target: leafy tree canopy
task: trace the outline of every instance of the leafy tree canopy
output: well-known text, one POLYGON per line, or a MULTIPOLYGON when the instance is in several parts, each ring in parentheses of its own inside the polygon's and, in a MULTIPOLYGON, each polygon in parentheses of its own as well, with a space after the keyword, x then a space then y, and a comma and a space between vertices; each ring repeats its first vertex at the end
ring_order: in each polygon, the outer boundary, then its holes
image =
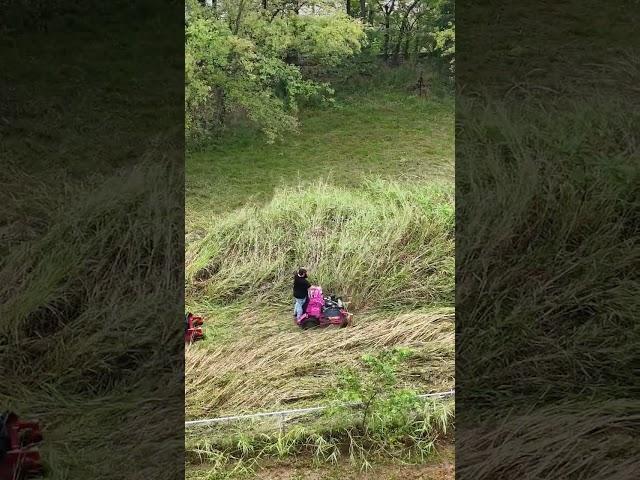
POLYGON ((301 99, 314 97, 327 98, 332 92, 328 85, 303 78, 300 68, 302 62, 334 66, 344 58, 359 52, 365 40, 364 30, 361 23, 339 11, 322 15, 303 15, 281 8, 275 16, 273 10, 261 8, 262 2, 243 0, 223 3, 214 7, 203 6, 192 0, 186 4, 185 87, 185 106, 187 135, 191 141, 212 134, 224 126, 228 115, 233 112, 243 114, 263 131, 271 142, 285 131, 297 130, 297 106, 301 99))

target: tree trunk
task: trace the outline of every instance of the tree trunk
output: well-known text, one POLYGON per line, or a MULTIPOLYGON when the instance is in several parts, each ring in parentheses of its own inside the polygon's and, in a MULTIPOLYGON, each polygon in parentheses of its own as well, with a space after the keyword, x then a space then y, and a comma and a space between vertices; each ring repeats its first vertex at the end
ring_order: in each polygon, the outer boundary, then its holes
POLYGON ((348 16, 352 16, 351 7, 351 0, 346 0, 346 12, 348 16))
POLYGON ((374 17, 374 11, 373 6, 370 5, 369 7, 368 16, 368 23, 369 25, 373 25, 374 17))
POLYGON ((407 25, 406 24, 405 19, 403 19, 398 35, 397 41, 394 47, 393 58, 394 56, 394 63, 399 64, 400 51, 404 37, 407 25))
POLYGON ((267 0, 262 0, 262 7, 265 11, 267 8, 267 0))
POLYGON ((403 48, 403 55, 405 58, 406 60, 409 56, 409 51, 411 35, 407 35, 405 41, 403 48))
POLYGON ((395 46, 394 53, 394 61, 399 64, 399 57, 403 39, 405 35, 409 36, 410 31, 409 26, 409 17, 413 10, 416 6, 420 0, 414 0, 413 3, 408 6, 403 16, 400 27, 397 42, 395 46))
POLYGON ((404 31, 400 30, 397 41, 394 47, 393 56, 393 60, 396 65, 400 64, 400 52, 402 44, 404 37, 404 31))
POLYGON ((384 59, 388 60, 389 56, 390 28, 390 19, 395 7, 395 0, 392 0, 391 4, 383 7, 384 15, 384 24, 385 28, 384 30, 383 51, 384 59))
POLYGON ((383 44, 383 54, 386 61, 389 56, 390 24, 390 11, 385 13, 384 33, 383 44))
POLYGON ((394 59, 394 63, 399 64, 400 51, 405 34, 407 25, 404 18, 399 30, 397 41, 394 47, 393 57, 394 59))
POLYGON ((360 9, 360 17, 363 23, 366 21, 367 17, 366 0, 361 0, 359 1, 360 9))
POLYGON ((225 122, 226 112, 225 92, 221 87, 217 87, 215 91, 216 97, 216 122, 218 127, 223 127, 225 122))
POLYGON ((239 31, 242 16, 244 8, 244 0, 241 0, 238 6, 238 11, 233 32, 234 35, 237 35, 239 31))

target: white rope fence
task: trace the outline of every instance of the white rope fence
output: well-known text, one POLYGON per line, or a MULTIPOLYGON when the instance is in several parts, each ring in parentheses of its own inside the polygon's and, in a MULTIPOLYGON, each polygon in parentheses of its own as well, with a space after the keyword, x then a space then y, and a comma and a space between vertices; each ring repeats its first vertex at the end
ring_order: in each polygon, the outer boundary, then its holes
MULTIPOLYGON (((250 419, 254 418, 275 417, 279 417, 283 419, 289 417, 296 415, 305 415, 311 413, 326 410, 332 406, 319 406, 313 407, 296 409, 279 411, 240 415, 219 417, 218 418, 195 420, 185 422, 185 427, 202 426, 250 419)), ((418 395, 418 398, 445 397, 455 395, 455 389, 450 391, 418 395)), ((344 404, 341 406, 356 406, 360 404, 353 403, 351 404, 344 404)))

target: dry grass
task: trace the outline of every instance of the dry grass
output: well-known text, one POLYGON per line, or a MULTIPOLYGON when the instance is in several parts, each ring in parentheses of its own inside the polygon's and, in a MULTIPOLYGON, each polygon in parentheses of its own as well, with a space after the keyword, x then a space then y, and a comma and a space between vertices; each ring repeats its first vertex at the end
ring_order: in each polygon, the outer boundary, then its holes
POLYGON ((424 391, 448 390, 453 384, 453 350, 454 334, 453 315, 450 309, 428 312, 415 312, 403 314, 374 313, 356 317, 356 324, 350 328, 300 332, 289 317, 280 311, 262 309, 260 313, 242 314, 234 322, 235 340, 222 343, 212 342, 194 345, 186 351, 186 384, 187 414, 189 418, 276 409, 295 402, 299 406, 310 402, 314 404, 320 402, 334 380, 338 367, 356 364, 364 352, 395 346, 405 346, 414 349, 416 355, 400 377, 407 383, 424 391))
POLYGON ((640 273, 639 104, 640 61, 632 34, 638 11, 635 5, 597 4, 593 2, 542 2, 536 5, 513 4, 511 8, 477 10, 476 36, 460 37, 458 81, 467 84, 457 104, 458 131, 456 136, 457 242, 457 376, 458 475, 479 480, 636 478, 638 470, 638 365, 640 273))
MULTIPOLYGON (((52 479, 85 478, 175 478, 183 473, 172 456, 181 448, 181 431, 180 324, 180 288, 182 253, 174 248, 181 236, 181 214, 174 208, 182 177, 170 160, 163 161, 159 152, 148 153, 153 160, 110 176, 96 178, 94 183, 84 186, 75 184, 72 197, 59 196, 59 186, 32 178, 14 191, 17 198, 31 198, 15 204, 37 214, 43 223, 29 222, 23 234, 15 236, 11 251, 0 259, 0 375, 2 382, 0 405, 24 417, 40 419, 44 430, 43 456, 52 479), (131 471, 129 462, 135 462, 141 469, 131 471), (169 178, 173 188, 163 188, 169 178), (58 204, 61 209, 47 209, 58 204)), ((19 218, 6 217, 6 228, 17 232, 22 225, 19 218)))
POLYGON ((458 455, 465 460, 458 468, 460 476, 479 479, 505 479, 517 477, 534 479, 553 478, 592 478, 629 479, 636 478, 640 467, 640 458, 638 454, 640 419, 636 402, 629 400, 612 400, 595 403, 583 402, 567 402, 563 404, 549 406, 482 425, 467 432, 458 439, 458 455))
POLYGON ((376 180, 353 190, 324 184, 302 189, 283 189, 269 203, 260 207, 250 206, 213 218, 208 234, 191 241, 187 248, 187 308, 206 317, 208 339, 186 351, 186 409, 188 418, 276 408, 284 404, 321 403, 340 367, 353 364, 365 353, 393 346, 413 347, 417 354, 410 369, 402 374, 407 384, 419 390, 450 389, 453 377, 453 247, 453 195, 449 185, 400 185, 376 180), (322 285, 325 291, 345 296, 357 322, 353 328, 302 332, 291 319, 291 274, 301 265, 308 266, 313 282, 322 285))
POLYGON ((529 102, 512 109, 497 101, 488 101, 476 124, 470 119, 459 143, 460 187, 465 192, 458 211, 457 264, 464 265, 457 278, 456 306, 458 335, 457 378, 463 388, 456 397, 462 413, 458 418, 459 475, 480 480, 564 478, 634 478, 632 472, 638 472, 638 418, 631 405, 638 392, 637 355, 640 280, 637 267, 640 260, 638 213, 639 207, 637 112, 623 111, 620 103, 594 99, 590 105, 566 99, 553 108, 544 109, 529 102), (478 157, 487 159, 477 166, 478 157))

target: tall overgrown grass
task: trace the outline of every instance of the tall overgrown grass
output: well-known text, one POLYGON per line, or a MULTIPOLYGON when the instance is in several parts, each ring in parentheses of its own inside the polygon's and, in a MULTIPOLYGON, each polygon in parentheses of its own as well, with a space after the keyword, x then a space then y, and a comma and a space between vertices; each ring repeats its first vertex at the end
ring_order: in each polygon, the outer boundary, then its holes
MULTIPOLYGON (((450 184, 401 184, 378 180, 351 189, 319 182, 307 187, 283 188, 267 203, 212 216, 209 229, 198 238, 191 236, 186 249, 186 299, 188 308, 207 317, 207 339, 186 349, 185 391, 187 419, 326 404, 342 367, 362 368, 358 361, 362 354, 397 347, 409 347, 415 354, 398 372, 399 385, 421 392, 449 390, 453 383, 453 325, 454 215, 453 191, 450 184), (349 308, 356 316, 354 327, 301 332, 290 317, 291 282, 294 271, 302 264, 309 269, 313 282, 349 301, 349 308)), ((347 458, 364 468, 378 454, 419 461, 435 449, 436 433, 451 428, 453 420, 447 413, 445 422, 435 411, 413 424, 400 440, 363 438, 355 418, 338 414, 333 430, 323 430, 317 423, 304 423, 286 431, 266 430, 250 425, 240 434, 194 431, 187 443, 189 464, 206 463, 206 473, 216 479, 252 471, 256 459, 312 455, 317 461, 330 463, 347 458)))
POLYGON ((373 180, 356 190, 321 184, 305 188, 287 188, 277 192, 269 203, 261 207, 247 207, 213 219, 210 229, 204 237, 187 245, 187 296, 221 304, 244 301, 288 303, 291 296, 291 277, 300 265, 308 268, 313 282, 322 286, 325 291, 343 295, 351 301, 352 308, 411 308, 450 304, 453 300, 453 279, 454 219, 453 192, 449 185, 411 186, 373 180))
POLYGON ((463 459, 459 473, 468 478, 487 479, 514 478, 631 478, 638 467, 640 419, 632 407, 638 395, 638 358, 640 295, 640 172, 638 168, 640 120, 637 84, 640 72, 637 56, 617 55, 604 65, 582 65, 557 84, 553 78, 516 85, 508 93, 510 103, 491 96, 462 97, 458 103, 459 127, 457 139, 457 264, 460 268, 457 280, 457 379, 463 387, 457 396, 462 434, 457 437, 458 456, 463 459), (620 79, 613 92, 607 73, 620 79))
POLYGON ((461 160, 458 191, 459 259, 457 310, 465 313, 459 319, 463 334, 459 347, 470 354, 461 356, 459 367, 466 369, 466 394, 480 395, 475 406, 494 403, 506 392, 515 396, 540 392, 546 402, 563 399, 569 394, 602 394, 601 376, 616 380, 607 385, 607 395, 628 395, 637 378, 628 375, 637 356, 627 341, 639 334, 635 314, 640 308, 639 249, 640 175, 637 167, 640 115, 621 112, 619 104, 585 104, 568 101, 549 111, 527 104, 511 110, 496 102, 466 106, 480 110, 460 133, 459 156, 461 160), (513 372, 532 374, 527 382, 514 382, 513 372), (526 351, 520 347, 527 337, 537 341, 526 351), (484 363, 465 364, 465 358, 485 358, 484 363), (473 165, 477 157, 483 157, 482 167, 473 165), (552 391, 547 388, 551 380, 558 383, 552 391))
POLYGON ((530 409, 521 414, 504 416, 491 422, 480 423, 457 437, 458 454, 466 460, 458 469, 459 474, 466 477, 487 479, 502 478, 511 478, 515 475, 525 478, 635 478, 640 464, 638 457, 638 429, 640 422, 636 399, 629 398, 598 403, 587 400, 574 399, 530 409))
POLYGON ((0 375, 0 405, 24 417, 40 419, 44 430, 42 450, 50 479, 89 478, 175 478, 183 473, 166 467, 175 464, 171 457, 182 445, 181 321, 181 276, 183 252, 175 250, 182 234, 182 217, 175 207, 183 179, 180 170, 158 152, 149 152, 149 161, 107 177, 97 177, 85 184, 73 183, 67 188, 26 176, 14 193, 20 210, 31 213, 42 222, 28 222, 18 216, 2 218, 13 231, 28 227, 24 235, 15 238, 12 248, 0 260, 0 375), (133 462, 149 466, 143 471, 126 467, 133 462))

